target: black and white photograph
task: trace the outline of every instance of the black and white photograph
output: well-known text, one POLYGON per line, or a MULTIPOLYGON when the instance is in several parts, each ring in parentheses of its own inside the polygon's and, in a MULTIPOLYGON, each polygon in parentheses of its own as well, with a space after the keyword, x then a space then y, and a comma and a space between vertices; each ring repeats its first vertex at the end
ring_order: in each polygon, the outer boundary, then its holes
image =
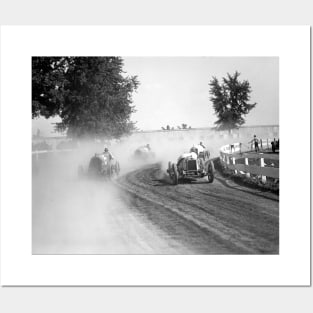
POLYGON ((312 49, 312 0, 293 1, 162 1, 58 1, 44 3, 38 1, 2 0, 0 8, 0 312, 87 312, 242 312, 312 312, 312 79, 311 71, 312 49))
POLYGON ((31 209, 32 255, 280 255, 279 153, 280 149, 279 106, 279 57, 275 56, 90 56, 34 56, 30 59, 32 72, 31 82, 32 158, 32 192, 31 209))
POLYGON ((1 282, 8 286, 302 286, 310 284, 310 168, 302 165, 310 164, 309 134, 310 130, 310 70, 309 27, 261 26, 161 26, 28 26, 8 27, 1 28, 1 282))

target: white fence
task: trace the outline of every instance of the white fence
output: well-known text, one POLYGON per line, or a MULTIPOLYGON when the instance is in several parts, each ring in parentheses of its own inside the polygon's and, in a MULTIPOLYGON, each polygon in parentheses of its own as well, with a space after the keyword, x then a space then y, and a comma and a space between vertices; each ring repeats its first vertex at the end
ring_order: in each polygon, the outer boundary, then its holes
POLYGON ((61 149, 63 150, 59 149, 61 150, 36 150, 32 151, 32 156, 34 156, 37 162, 39 158, 40 153, 41 154, 54 153, 66 152, 70 152, 74 150, 72 149, 61 149))
MULTIPOLYGON (((266 183, 266 177, 270 177, 272 178, 279 179, 279 165, 277 168, 276 164, 280 157, 276 154, 265 154, 265 155, 261 152, 257 153, 245 152, 242 151, 243 147, 243 143, 235 143, 222 146, 220 149, 220 159, 223 165, 227 168, 234 171, 236 175, 239 171, 241 174, 245 174, 247 178, 252 174, 256 175, 260 175, 262 178, 262 182, 266 183), (268 162, 272 163, 265 163, 265 158, 268 162), (259 165, 252 164, 257 162, 259 165), (244 164, 241 163, 244 159, 244 164), (241 161, 239 165, 239 160, 241 161)), ((271 141, 268 139, 262 139, 262 143, 264 143, 262 146, 263 149, 268 148, 271 141)))

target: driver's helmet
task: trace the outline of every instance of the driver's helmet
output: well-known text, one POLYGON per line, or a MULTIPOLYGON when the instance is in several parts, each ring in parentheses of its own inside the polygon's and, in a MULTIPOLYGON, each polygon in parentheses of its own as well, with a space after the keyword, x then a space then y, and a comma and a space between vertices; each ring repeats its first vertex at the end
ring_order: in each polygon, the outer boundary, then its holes
POLYGON ((104 150, 104 152, 108 152, 109 151, 107 147, 105 147, 104 150))
POLYGON ((146 146, 150 151, 150 145, 148 144, 146 144, 146 146))

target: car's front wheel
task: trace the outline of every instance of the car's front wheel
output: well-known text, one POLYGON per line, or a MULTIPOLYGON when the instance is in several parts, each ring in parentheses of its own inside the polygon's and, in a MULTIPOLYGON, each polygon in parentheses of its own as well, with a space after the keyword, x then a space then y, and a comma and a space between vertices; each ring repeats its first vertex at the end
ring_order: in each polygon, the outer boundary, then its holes
POLYGON ((173 170, 172 177, 172 181, 173 185, 177 185, 178 183, 178 173, 177 166, 176 164, 172 164, 172 172, 173 170))
POLYGON ((211 183, 214 181, 214 165, 212 161, 210 161, 208 165, 208 182, 211 183))

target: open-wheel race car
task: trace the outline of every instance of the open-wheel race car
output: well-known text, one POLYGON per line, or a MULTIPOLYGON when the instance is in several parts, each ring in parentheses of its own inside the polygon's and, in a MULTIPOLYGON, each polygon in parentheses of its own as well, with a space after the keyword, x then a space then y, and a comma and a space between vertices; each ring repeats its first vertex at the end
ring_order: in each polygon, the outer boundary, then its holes
POLYGON ((213 161, 209 159, 210 155, 208 151, 204 151, 198 154, 196 151, 192 151, 189 153, 185 153, 180 156, 176 164, 169 162, 167 171, 173 184, 176 185, 178 184, 180 179, 189 178, 201 178, 207 176, 208 182, 211 183, 214 181, 214 166, 213 161))
POLYGON ((155 158, 155 154, 151 149, 150 145, 148 144, 137 148, 134 153, 133 157, 135 160, 146 161, 150 161, 154 159, 155 158))
POLYGON ((103 153, 97 153, 90 159, 88 167, 86 170, 83 166, 79 166, 78 171, 79 178, 80 177, 101 178, 106 179, 110 179, 115 176, 118 176, 120 171, 120 167, 119 163, 116 159, 110 158, 110 156, 103 153))

